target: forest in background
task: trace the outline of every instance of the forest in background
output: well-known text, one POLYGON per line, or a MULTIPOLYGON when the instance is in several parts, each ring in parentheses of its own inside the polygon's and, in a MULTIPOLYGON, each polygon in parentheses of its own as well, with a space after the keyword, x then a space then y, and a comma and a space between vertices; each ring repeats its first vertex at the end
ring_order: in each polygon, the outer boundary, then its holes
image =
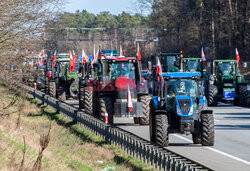
POLYGON ((131 14, 124 12, 118 15, 114 15, 108 12, 102 12, 96 15, 85 10, 72 13, 65 12, 58 15, 55 20, 47 23, 47 27, 51 27, 59 29, 67 27, 78 28, 152 28, 159 29, 159 50, 166 52, 174 52, 183 50, 185 56, 200 56, 201 47, 204 47, 206 56, 209 59, 235 59, 235 48, 238 48, 242 61, 249 61, 248 52, 250 50, 249 37, 249 4, 248 0, 213 0, 209 1, 201 0, 138 0, 138 8, 146 8, 145 3, 151 12, 147 17, 140 14, 131 14))

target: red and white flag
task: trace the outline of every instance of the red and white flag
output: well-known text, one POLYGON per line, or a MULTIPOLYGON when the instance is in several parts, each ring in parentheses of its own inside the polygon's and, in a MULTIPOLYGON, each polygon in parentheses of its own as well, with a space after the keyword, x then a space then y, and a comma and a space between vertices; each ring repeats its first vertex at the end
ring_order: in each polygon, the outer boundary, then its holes
POLYGON ((73 49, 73 53, 74 61, 77 62, 77 56, 74 51, 73 49))
POLYGON ((57 52, 55 50, 52 60, 53 64, 53 68, 55 68, 55 66, 56 62, 55 64, 56 56, 57 52))
POLYGON ((139 62, 141 59, 141 54, 139 46, 139 42, 137 48, 137 56, 139 62))
POLYGON ((75 65, 73 56, 70 50, 70 65, 69 72, 72 73, 75 68, 75 65))
POLYGON ((206 60, 205 55, 203 49, 203 48, 202 46, 201 52, 201 56, 203 65, 204 65, 206 60))
POLYGON ((39 57, 44 57, 44 50, 43 50, 39 53, 39 57))
POLYGON ((157 63, 156 74, 158 77, 158 81, 161 82, 162 82, 162 86, 164 86, 164 81, 162 72, 162 68, 159 58, 157 58, 157 63))
POLYGON ((129 112, 131 112, 133 108, 132 98, 129 85, 128 83, 127 97, 128 107, 129 112))
POLYGON ((83 64, 87 62, 89 59, 87 55, 83 49, 82 50, 82 62, 83 64))
POLYGON ((123 56, 123 52, 122 45, 120 45, 120 56, 123 56))
POLYGON ((236 56, 237 66, 239 67, 240 56, 238 51, 236 47, 235 52, 236 50, 236 56))

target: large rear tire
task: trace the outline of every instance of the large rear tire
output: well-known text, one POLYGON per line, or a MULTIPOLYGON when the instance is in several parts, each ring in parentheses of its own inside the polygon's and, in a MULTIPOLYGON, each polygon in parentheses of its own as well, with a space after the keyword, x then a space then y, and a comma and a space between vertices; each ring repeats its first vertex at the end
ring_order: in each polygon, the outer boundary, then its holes
POLYGON ((108 122, 109 124, 113 124, 113 119, 114 109, 114 105, 113 101, 111 97, 100 97, 99 100, 99 111, 100 109, 99 115, 103 121, 104 119, 105 121, 105 115, 107 112, 108 116, 108 122))
POLYGON ((84 109, 84 87, 79 87, 79 108, 84 109))
POLYGON ((83 108, 84 108, 86 113, 90 115, 93 115, 93 91, 92 87, 88 87, 88 86, 84 88, 84 99, 83 108))
POLYGON ((201 117, 201 126, 202 130, 201 135, 201 142, 202 146, 213 146, 214 144, 214 118, 213 114, 202 114, 201 117))
POLYGON ((168 132, 168 116, 164 114, 159 114, 155 116, 155 128, 154 132, 152 132, 154 138, 155 136, 155 140, 156 144, 162 147, 168 146, 169 141, 168 132))
POLYGON ((144 116, 140 117, 139 122, 140 125, 149 125, 149 121, 150 109, 150 105, 151 97, 146 95, 142 96, 140 96, 139 99, 140 103, 141 101, 143 105, 143 115, 144 116))
POLYGON ((238 105, 241 106, 247 106, 248 102, 248 96, 247 85, 239 85, 239 89, 238 100, 238 105))
POLYGON ((49 87, 48 83, 49 81, 47 76, 45 76, 44 81, 44 90, 45 94, 48 94, 49 92, 49 87))
POLYGON ((62 86, 60 86, 57 93, 58 97, 58 100, 63 102, 66 101, 66 92, 64 87, 62 86))
POLYGON ((218 101, 217 97, 218 91, 217 87, 214 85, 210 84, 208 87, 208 106, 216 106, 218 105, 218 101))
POLYGON ((56 83, 53 81, 49 81, 49 95, 55 98, 56 98, 56 83))
POLYGON ((196 144, 201 144, 201 133, 193 133, 192 135, 193 143, 196 144))

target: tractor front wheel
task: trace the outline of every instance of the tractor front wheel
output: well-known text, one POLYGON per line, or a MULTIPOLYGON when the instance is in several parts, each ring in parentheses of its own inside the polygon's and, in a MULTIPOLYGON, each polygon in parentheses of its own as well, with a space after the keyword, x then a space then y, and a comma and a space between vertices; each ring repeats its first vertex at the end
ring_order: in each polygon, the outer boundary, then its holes
POLYGON ((214 118, 213 114, 202 114, 201 117, 201 142, 202 146, 213 146, 214 144, 214 118))
POLYGON ((140 125, 149 125, 149 119, 150 109, 150 105, 151 97, 146 95, 142 96, 140 96, 139 99, 140 102, 142 102, 143 108, 143 115, 144 116, 140 117, 139 122, 140 125))
POLYGON ((155 125, 154 132, 152 132, 152 136, 151 140, 154 136, 155 140, 155 143, 160 146, 163 147, 168 146, 169 141, 168 128, 168 116, 165 114, 156 114, 158 115, 154 116, 155 121, 155 125))
POLYGON ((248 99, 247 95, 248 97, 247 85, 239 85, 239 89, 238 100, 238 105, 241 106, 246 106, 248 102, 246 101, 248 101, 247 97, 248 99))
POLYGON ((201 144, 201 133, 193 133, 192 135, 193 143, 196 144, 201 144))
POLYGON ((84 108, 86 113, 90 115, 93 115, 93 91, 92 87, 87 86, 87 87, 84 88, 83 107, 84 108))
POLYGON ((218 102, 217 97, 218 90, 216 86, 211 84, 208 86, 208 106, 217 106, 218 102))
POLYGON ((48 83, 49 81, 47 76, 45 76, 44 83, 44 88, 45 86, 44 90, 45 94, 48 94, 49 92, 49 87, 48 83))
POLYGON ((56 98, 56 83, 53 81, 49 81, 49 95, 55 98, 56 98))
POLYGON ((61 101, 66 101, 66 95, 65 88, 62 86, 60 86, 57 93, 58 97, 58 100, 61 101))
POLYGON ((105 120, 105 114, 108 114, 108 122, 109 124, 113 124, 113 119, 114 109, 113 102, 112 98, 108 97, 100 97, 99 100, 99 111, 100 109, 99 115, 101 118, 101 119, 105 120))
POLYGON ((79 108, 83 109, 84 107, 84 87, 79 87, 79 108))

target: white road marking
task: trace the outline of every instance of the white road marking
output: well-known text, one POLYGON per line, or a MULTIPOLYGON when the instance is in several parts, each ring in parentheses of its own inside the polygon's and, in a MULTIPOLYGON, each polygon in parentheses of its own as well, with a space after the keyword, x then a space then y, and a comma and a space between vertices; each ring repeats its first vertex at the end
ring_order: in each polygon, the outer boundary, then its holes
MULTIPOLYGON (((250 162, 240 158, 227 153, 221 151, 211 147, 204 147, 202 148, 206 148, 212 151, 216 152, 220 154, 228 157, 243 163, 249 165, 250 165, 250 162)), ((175 136, 188 142, 193 143, 193 141, 181 136, 182 135, 172 134, 175 136)))

